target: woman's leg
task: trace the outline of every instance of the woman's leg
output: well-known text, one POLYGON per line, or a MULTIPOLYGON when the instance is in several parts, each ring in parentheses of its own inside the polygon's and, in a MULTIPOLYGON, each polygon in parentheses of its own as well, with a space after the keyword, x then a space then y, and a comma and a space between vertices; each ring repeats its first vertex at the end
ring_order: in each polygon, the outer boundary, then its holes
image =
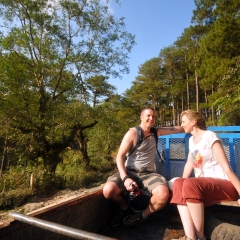
POLYGON ((195 228, 191 215, 189 211, 188 206, 182 205, 177 205, 178 210, 181 218, 185 233, 185 235, 189 238, 193 240, 196 240, 195 228))
MULTIPOLYGON (((204 237, 204 207, 203 203, 193 203, 187 202, 187 207, 189 212, 195 229, 194 231, 198 237, 204 237)), ((185 215, 184 217, 186 218, 185 215)))
POLYGON ((174 203, 178 205, 178 209, 182 220, 186 236, 192 238, 193 231, 191 226, 194 226, 194 230, 195 234, 199 237, 204 238, 204 206, 210 206, 214 204, 223 200, 230 200, 235 199, 238 193, 230 181, 226 180, 202 177, 200 178, 194 178, 178 179, 174 181, 173 188, 173 197, 170 203, 174 203))
POLYGON ((184 228, 185 234, 188 238, 195 240, 196 239, 195 228, 192 218, 187 205, 186 206, 186 201, 184 197, 183 196, 183 190, 184 183, 186 179, 184 178, 179 178, 174 181, 172 190, 173 192, 173 196, 171 200, 171 203, 177 204, 177 206, 182 222, 184 228))

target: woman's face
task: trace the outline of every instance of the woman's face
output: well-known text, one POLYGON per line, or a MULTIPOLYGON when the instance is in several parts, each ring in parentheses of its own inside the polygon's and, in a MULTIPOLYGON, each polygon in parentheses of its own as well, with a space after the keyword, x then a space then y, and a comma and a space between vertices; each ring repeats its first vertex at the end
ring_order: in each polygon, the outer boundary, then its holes
POLYGON ((189 133, 193 130, 193 126, 194 126, 196 122, 195 120, 191 120, 185 115, 183 115, 182 118, 181 126, 182 126, 185 132, 185 133, 189 133))

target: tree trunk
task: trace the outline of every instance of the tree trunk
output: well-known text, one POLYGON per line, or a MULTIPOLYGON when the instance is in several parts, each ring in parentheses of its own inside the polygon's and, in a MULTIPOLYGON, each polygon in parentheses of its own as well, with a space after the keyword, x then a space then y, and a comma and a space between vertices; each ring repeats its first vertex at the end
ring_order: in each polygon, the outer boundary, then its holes
POLYGON ((88 128, 92 128, 94 126, 99 122, 97 121, 92 122, 94 123, 84 126, 83 127, 80 123, 76 124, 73 128, 76 130, 76 134, 79 145, 81 156, 82 154, 83 161, 85 165, 85 167, 88 167, 90 163, 90 159, 88 155, 87 146, 87 142, 90 140, 84 135, 83 131, 88 128))
POLYGON ((199 111, 199 92, 198 79, 198 75, 195 69, 195 78, 196 92, 196 111, 199 111))
POLYGON ((0 178, 2 178, 2 176, 4 169, 6 157, 7 150, 6 152, 7 146, 7 135, 5 138, 3 152, 2 161, 1 165, 0 178))
POLYGON ((186 70, 185 69, 186 73, 186 81, 187 95, 187 109, 189 109, 190 105, 190 101, 189 98, 190 100, 189 93, 189 81, 188 83, 189 79, 188 72, 187 64, 186 53, 185 56, 186 70))
MULTIPOLYGON (((212 121, 213 127, 215 124, 215 119, 214 114, 214 110, 213 103, 211 108, 212 116, 212 121)), ((213 88, 213 84, 212 86, 212 96, 214 91, 213 88)))
MULTIPOLYGON (((204 95, 206 106, 208 102, 207 93, 206 89, 204 87, 204 95)), ((205 109, 205 114, 207 120, 209 116, 209 115, 207 107, 205 109)))
POLYGON ((173 115, 172 125, 175 125, 176 120, 175 115, 175 108, 174 97, 172 94, 172 117, 173 115))

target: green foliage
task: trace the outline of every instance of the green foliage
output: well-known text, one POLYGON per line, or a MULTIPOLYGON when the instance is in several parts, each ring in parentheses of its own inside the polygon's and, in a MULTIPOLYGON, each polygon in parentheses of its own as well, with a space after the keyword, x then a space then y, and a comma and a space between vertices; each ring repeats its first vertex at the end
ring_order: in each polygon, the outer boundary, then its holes
MULTIPOLYGON (((34 189, 36 194, 48 194, 56 187, 56 183, 59 182, 61 182, 55 174, 54 174, 50 171, 42 164, 35 167, 33 168, 34 182, 34 189)), ((58 188, 62 189, 60 187, 58 188)), ((58 185, 61 186, 60 184, 58 185)))
POLYGON ((69 151, 63 155, 63 162, 59 164, 56 170, 56 176, 60 178, 60 179, 64 178, 64 188, 78 189, 84 187, 99 185, 105 182, 110 173, 114 168, 115 164, 111 161, 105 160, 101 158, 92 158, 89 168, 86 170, 82 161, 80 155, 78 151, 69 151))
POLYGON ((229 112, 230 111, 225 111, 227 112, 223 115, 220 115, 218 119, 217 120, 217 125, 222 126, 233 126, 238 125, 239 127, 240 123, 240 117, 239 108, 235 109, 234 109, 229 112))
POLYGON ((143 108, 146 107, 151 107, 156 108, 159 104, 158 100, 162 95, 163 97, 165 84, 161 81, 164 71, 162 68, 161 64, 162 60, 159 58, 153 58, 148 61, 147 61, 139 67, 139 75, 137 76, 135 81, 133 81, 133 87, 130 89, 133 91, 127 93, 131 101, 134 102, 143 108))
POLYGON ((2 178, 0 180, 0 191, 8 191, 15 190, 19 188, 25 188, 30 185, 30 179, 31 171, 24 169, 20 166, 16 166, 18 167, 11 167, 7 172, 3 174, 2 178))
POLYGON ((112 161, 106 160, 99 158, 92 159, 89 169, 86 169, 81 158, 81 154, 77 151, 70 150, 64 153, 63 162, 59 164, 56 170, 56 175, 46 170, 41 159, 38 160, 38 164, 37 166, 29 164, 29 165, 25 170, 21 167, 12 167, 4 174, 0 180, 0 208, 1 210, 14 208, 22 205, 28 201, 33 195, 46 195, 51 193, 57 189, 66 189, 64 188, 77 189, 87 187, 92 187, 97 186, 105 182, 107 178, 114 169, 115 171, 116 164, 112 161), (30 188, 30 183, 31 173, 34 177, 34 182, 33 189, 30 188))
POLYGON ((49 5, 49 1, 19 0, 21 1, 0 1, 1 18, 4 22, 0 42, 1 53, 0 58, 0 105, 0 151, 4 153, 3 176, 0 180, 0 186, 2 205, 7 207, 23 202, 31 193, 29 187, 30 175, 34 174, 35 186, 33 194, 46 194, 54 188, 62 189, 68 187, 75 189, 105 182, 107 177, 116 167, 114 159, 119 146, 124 135, 129 128, 138 125, 140 112, 144 107, 154 107, 157 112, 157 124, 165 125, 178 124, 178 118, 181 111, 189 108, 198 109, 205 115, 208 125, 240 125, 240 94, 240 66, 239 62, 240 50, 240 6, 238 0, 229 1, 219 0, 195 0, 196 6, 193 17, 194 24, 185 29, 182 34, 172 45, 160 50, 159 56, 148 60, 139 66, 139 72, 129 89, 122 95, 115 94, 115 88, 107 81, 110 76, 118 76, 128 72, 127 55, 135 43, 132 35, 126 31, 123 19, 117 19, 108 12, 107 6, 100 0, 93 1, 71 0, 49 5), (21 193, 20 188, 24 189, 26 198, 21 193))
POLYGON ((113 171, 117 171, 116 164, 113 160, 114 159, 109 160, 107 159, 97 158, 93 158, 91 162, 91 165, 93 169, 97 169, 98 172, 104 176, 105 174, 108 175, 113 171))
POLYGON ((16 207, 18 207, 24 204, 29 200, 32 195, 32 191, 30 189, 26 188, 22 189, 18 189, 9 191, 5 193, 0 193, 0 208, 1 210, 12 209, 16 207))
POLYGON ((3 174, 0 180, 0 189, 2 198, 1 201, 2 204, 1 209, 16 207, 20 205, 25 203, 29 198, 35 194, 38 195, 47 194, 57 187, 60 189, 63 177, 56 176, 50 172, 46 170, 41 159, 39 159, 37 165, 33 164, 29 164, 28 167, 24 168, 22 166, 10 167, 10 169, 3 174), (30 182, 31 176, 33 176, 33 185, 31 189, 30 182))
POLYGON ((23 170, 22 167, 17 167, 15 168, 11 167, 7 173, 3 174, 2 178, 0 180, 0 209, 7 209, 19 206, 23 204, 31 197, 33 192, 30 188, 30 178, 31 172, 27 170, 23 170))
POLYGON ((93 114, 93 108, 101 98, 110 96, 115 88, 104 81, 110 76, 118 77, 129 71, 127 56, 134 44, 134 36, 126 31, 123 17, 118 19, 108 12, 108 4, 98 0, 94 1, 72 0, 61 1, 50 5, 48 1, 22 0, 18 1, 0 1, 1 19, 3 23, 0 39, 1 54, 0 59, 0 76, 1 80, 0 89, 1 94, 0 98, 1 108, 0 113, 3 126, 8 135, 20 136, 14 139, 17 146, 21 146, 21 154, 32 161, 42 158, 45 166, 53 175, 57 165, 61 160, 60 153, 77 139, 79 143, 79 148, 87 163, 88 157, 86 145, 88 131, 84 128, 97 121, 93 114), (71 110, 75 105, 78 101, 78 108, 71 110), (76 131, 82 131, 80 135, 76 131))

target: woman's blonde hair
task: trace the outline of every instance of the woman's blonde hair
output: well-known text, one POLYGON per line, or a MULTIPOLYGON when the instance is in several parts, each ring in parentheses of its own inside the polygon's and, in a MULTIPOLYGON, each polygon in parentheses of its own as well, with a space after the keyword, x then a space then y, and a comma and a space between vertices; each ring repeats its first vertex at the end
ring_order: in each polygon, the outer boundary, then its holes
POLYGON ((206 125, 205 121, 202 116, 201 113, 198 112, 193 110, 186 110, 182 112, 181 115, 181 119, 182 117, 182 116, 186 115, 187 118, 191 120, 195 120, 196 122, 197 127, 198 127, 203 130, 206 130, 206 125))

